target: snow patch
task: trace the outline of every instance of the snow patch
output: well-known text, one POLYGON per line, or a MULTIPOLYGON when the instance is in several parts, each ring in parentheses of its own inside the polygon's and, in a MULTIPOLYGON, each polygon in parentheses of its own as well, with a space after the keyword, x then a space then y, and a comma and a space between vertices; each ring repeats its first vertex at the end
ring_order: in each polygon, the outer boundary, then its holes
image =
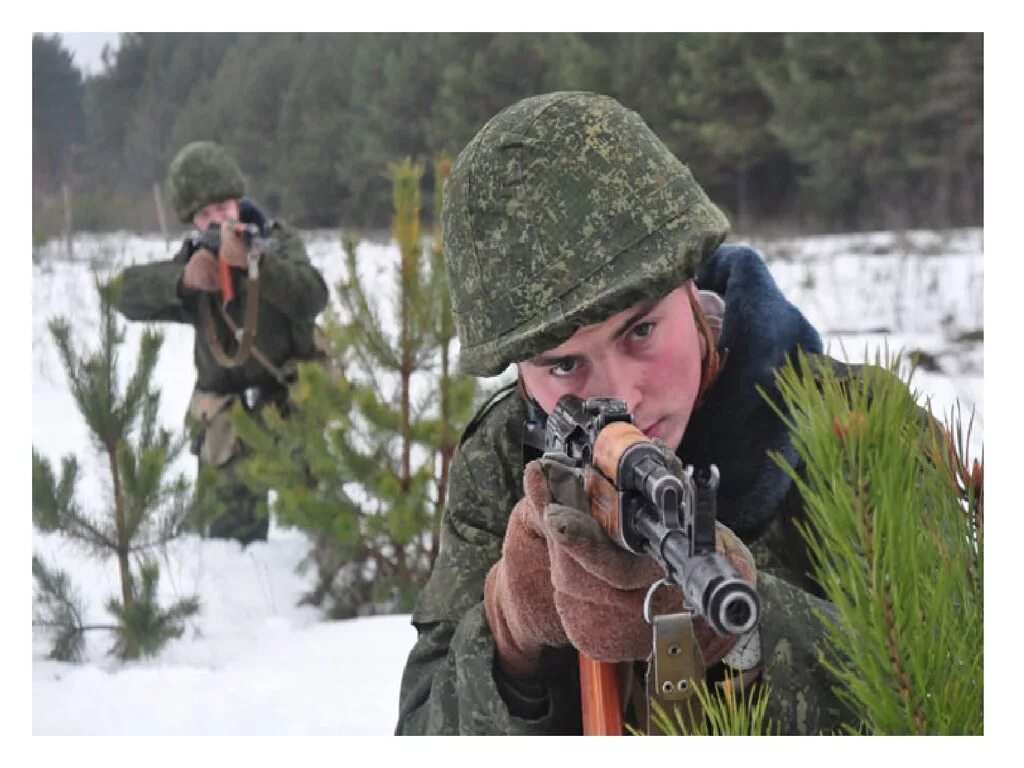
MULTIPOLYGON (((312 581, 295 570, 309 548, 304 534, 272 523, 268 540, 243 548, 236 543, 185 536, 159 553, 161 599, 167 601, 198 593, 203 607, 180 638, 169 643, 159 657, 121 665, 105 653, 111 642, 106 633, 90 632, 83 665, 46 660, 48 645, 40 633, 33 633, 33 730, 34 734, 181 735, 391 734, 396 723, 401 672, 416 635, 407 615, 324 623, 316 609, 296 604, 312 581)), ((980 456, 984 430, 983 253, 981 229, 946 232, 877 233, 751 241, 765 256, 782 291, 818 327, 830 352, 854 362, 869 361, 885 349, 925 352, 930 367, 919 368, 913 383, 941 416, 959 399, 966 415, 976 409, 971 452, 980 456)), ((81 464, 79 497, 86 510, 99 510, 106 497, 100 463, 66 386, 64 373, 46 327, 50 317, 61 313, 72 321, 79 344, 92 346, 97 324, 97 299, 91 282, 93 269, 108 274, 129 264, 168 258, 172 246, 159 237, 122 234, 76 238, 74 260, 62 259, 60 242, 37 249, 33 266, 33 445, 53 462, 71 452, 81 464)), ((69 571, 87 606, 87 622, 108 623, 104 602, 120 591, 115 563, 95 561, 59 535, 33 533, 33 551, 69 571)), ((155 378, 163 392, 159 417, 165 427, 179 431, 194 381, 191 327, 161 324, 165 339, 155 378)), ((358 247, 359 271, 385 318, 391 318, 398 253, 394 244, 364 241, 358 247)), ((304 232, 309 254, 336 296, 335 286, 346 271, 338 232, 304 232)), ((134 361, 143 325, 129 323, 121 370, 126 378, 134 361)), ((194 460, 186 452, 174 469, 194 478, 194 460)))

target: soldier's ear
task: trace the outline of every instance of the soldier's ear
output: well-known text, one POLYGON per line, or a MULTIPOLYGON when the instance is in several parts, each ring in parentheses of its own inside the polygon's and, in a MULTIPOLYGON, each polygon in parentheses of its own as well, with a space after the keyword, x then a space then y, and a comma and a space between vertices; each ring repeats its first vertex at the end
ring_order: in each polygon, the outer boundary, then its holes
POLYGON ((529 392, 521 371, 517 364, 517 388, 522 397, 529 402, 533 399, 529 392))
POLYGON ((709 348, 709 327, 699 299, 699 293, 693 280, 686 280, 684 285, 691 308, 691 314, 699 344, 700 359, 705 362, 709 348))
POLYGON ((697 406, 701 403, 706 392, 717 378, 725 364, 729 350, 724 350, 720 356, 716 345, 721 332, 724 313, 724 302, 715 294, 708 292, 699 292, 694 282, 690 279, 686 284, 687 293, 689 297, 696 326, 702 364, 701 381, 697 399, 697 406), (708 303, 707 311, 701 300, 703 296, 708 303))
POLYGON ((541 413, 545 412, 529 392, 521 373, 517 367, 517 388, 520 394, 526 402, 530 404, 537 409, 541 413))

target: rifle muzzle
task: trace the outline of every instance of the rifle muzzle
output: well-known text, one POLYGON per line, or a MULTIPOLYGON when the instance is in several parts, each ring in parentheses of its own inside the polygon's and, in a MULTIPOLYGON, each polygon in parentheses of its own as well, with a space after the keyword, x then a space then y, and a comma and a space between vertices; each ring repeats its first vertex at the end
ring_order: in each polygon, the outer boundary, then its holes
POLYGON ((741 635, 754 628, 760 620, 761 604, 757 593, 724 556, 716 552, 693 556, 689 554, 689 542, 681 530, 667 531, 648 519, 641 518, 637 521, 644 530, 648 542, 658 542, 657 546, 651 548, 651 553, 668 567, 671 579, 683 587, 686 603, 697 613, 704 616, 714 629, 721 634, 741 635))

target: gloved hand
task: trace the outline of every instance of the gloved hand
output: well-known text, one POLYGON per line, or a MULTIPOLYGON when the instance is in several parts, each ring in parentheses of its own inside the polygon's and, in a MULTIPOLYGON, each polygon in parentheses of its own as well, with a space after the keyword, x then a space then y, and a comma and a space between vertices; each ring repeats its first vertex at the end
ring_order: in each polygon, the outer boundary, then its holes
POLYGON ((502 556, 489 572, 485 582, 484 605, 486 616, 497 646, 499 663, 512 678, 526 679, 539 673, 541 651, 545 646, 558 647, 567 645, 569 641, 555 606, 547 541, 547 534, 543 513, 549 497, 546 482, 538 461, 527 464, 524 476, 524 496, 516 505, 510 517, 503 544, 502 556))
POLYGON ((193 291, 215 292, 220 290, 219 275, 216 255, 204 248, 195 252, 184 268, 181 281, 183 288, 193 291))
MULTIPOLYGON (((614 544, 587 511, 588 502, 578 479, 562 465, 539 460, 529 463, 524 474, 524 495, 510 517, 501 560, 492 568, 485 583, 485 610, 497 644, 500 664, 513 677, 528 678, 537 674, 542 647, 571 644, 594 659, 613 662, 648 658, 652 644, 651 628, 643 619, 643 602, 650 585, 664 576, 660 567, 648 557, 632 555, 614 544)), ((714 664, 732 648, 737 638, 720 636, 701 618, 694 626, 706 665, 714 664)), ((719 548, 751 582, 755 577, 753 562, 744 545, 724 526, 718 525, 719 548)), ((682 593, 679 587, 661 587, 652 598, 652 613, 675 612, 682 606, 682 593)))
POLYGON ((247 268, 247 254, 248 250, 241 238, 236 232, 237 221, 228 220, 221 223, 221 243, 219 257, 233 267, 242 268, 247 268))

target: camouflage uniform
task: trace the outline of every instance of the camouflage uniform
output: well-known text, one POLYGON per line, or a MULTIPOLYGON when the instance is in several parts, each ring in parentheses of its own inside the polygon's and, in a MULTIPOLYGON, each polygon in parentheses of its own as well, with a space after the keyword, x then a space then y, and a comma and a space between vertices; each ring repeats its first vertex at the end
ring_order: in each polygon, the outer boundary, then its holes
MULTIPOLYGON (((242 366, 230 369, 219 366, 203 333, 198 303, 204 294, 183 289, 180 281, 195 248, 187 238, 175 256, 167 261, 131 267, 124 271, 119 310, 131 321, 188 323, 195 327, 194 357, 197 393, 228 396, 215 404, 219 445, 211 447, 207 441, 213 430, 193 418, 196 431, 192 449, 199 457, 199 467, 214 463, 223 482, 219 482, 218 496, 225 513, 211 523, 210 535, 247 541, 266 538, 268 519, 255 513, 260 499, 248 490, 237 475, 243 451, 226 421, 227 412, 236 398, 254 410, 271 403, 286 408, 287 390, 253 355, 242 366)), ((217 145, 202 141, 183 148, 171 166, 170 181, 173 203, 180 219, 187 223, 204 204, 240 198, 240 220, 258 225, 263 235, 276 241, 276 247, 262 256, 260 267, 260 305, 255 344, 278 369, 294 361, 314 359, 317 351, 314 342, 315 319, 327 303, 327 288, 318 270, 311 264, 299 234, 283 222, 267 218, 253 202, 241 197, 245 187, 236 167, 217 145)), ((242 328, 248 288, 243 271, 232 270, 236 297, 226 310, 238 327, 242 328)), ((224 320, 214 311, 214 329, 223 349, 230 355, 238 344, 224 320)))
MULTIPOLYGON (((465 372, 488 377, 562 343, 581 325, 598 322, 643 300, 660 299, 689 278, 725 299, 725 315, 718 349, 728 353, 723 371, 692 416, 678 453, 683 462, 699 466, 715 462, 723 473, 718 500, 719 519, 743 538, 755 556, 764 611, 760 628, 764 680, 773 686, 769 714, 786 733, 826 733, 851 720, 830 689, 834 683, 819 661, 822 633, 814 612, 832 610, 808 575, 807 553, 794 523, 802 517, 801 500, 789 478, 766 453, 773 451, 793 464, 797 459, 784 426, 758 392, 759 386, 777 400, 772 374, 798 349, 820 354, 820 338, 799 312, 781 296, 759 255, 747 248, 720 246, 729 224, 681 164, 636 115, 608 97, 577 93, 555 93, 523 100, 493 117, 459 155, 446 187, 443 222, 452 298, 460 335, 460 366, 465 372)), ((511 386, 490 399, 466 429, 451 468, 438 557, 412 617, 419 635, 403 674, 397 734, 569 734, 582 732, 577 656, 572 647, 546 649, 544 680, 533 685, 507 679, 496 663, 496 647, 483 610, 484 578, 499 558, 510 512, 523 494, 523 467, 536 455, 523 445, 524 425, 532 406, 511 386)), ((847 369, 825 357, 818 363, 847 369)))
MULTIPOLYGON (((575 650, 551 651, 564 654, 563 676, 546 678, 543 690, 524 691, 503 678, 495 662, 495 646, 482 608, 484 577, 500 556, 508 516, 521 496, 524 464, 538 455, 522 444, 528 405, 512 385, 497 393, 479 412, 465 432, 452 465, 438 560, 412 616, 420 636, 410 655, 402 683, 398 733, 539 734, 581 732, 579 684, 575 650)), ((759 384, 774 394, 771 371, 799 346, 814 353, 821 345, 788 337, 790 346, 748 359, 753 350, 732 337, 746 324, 742 289, 735 298, 725 291, 726 321, 723 336, 732 344, 725 369, 693 416, 678 453, 683 462, 699 466, 716 463, 722 472, 718 509, 720 520, 739 534, 754 555, 758 568, 758 590, 765 605, 760 630, 764 680, 772 686, 769 715, 786 733, 809 734, 835 731, 852 717, 831 692, 834 681, 819 662, 823 633, 813 612, 833 610, 809 576, 809 557, 794 522, 803 518, 802 502, 792 483, 765 453, 772 449, 795 461, 785 428, 754 388, 759 384)), ((709 264, 733 260, 732 271, 761 261, 751 250, 722 247, 709 264)), ((818 362, 845 376, 851 372, 848 367, 820 356, 818 362)))

